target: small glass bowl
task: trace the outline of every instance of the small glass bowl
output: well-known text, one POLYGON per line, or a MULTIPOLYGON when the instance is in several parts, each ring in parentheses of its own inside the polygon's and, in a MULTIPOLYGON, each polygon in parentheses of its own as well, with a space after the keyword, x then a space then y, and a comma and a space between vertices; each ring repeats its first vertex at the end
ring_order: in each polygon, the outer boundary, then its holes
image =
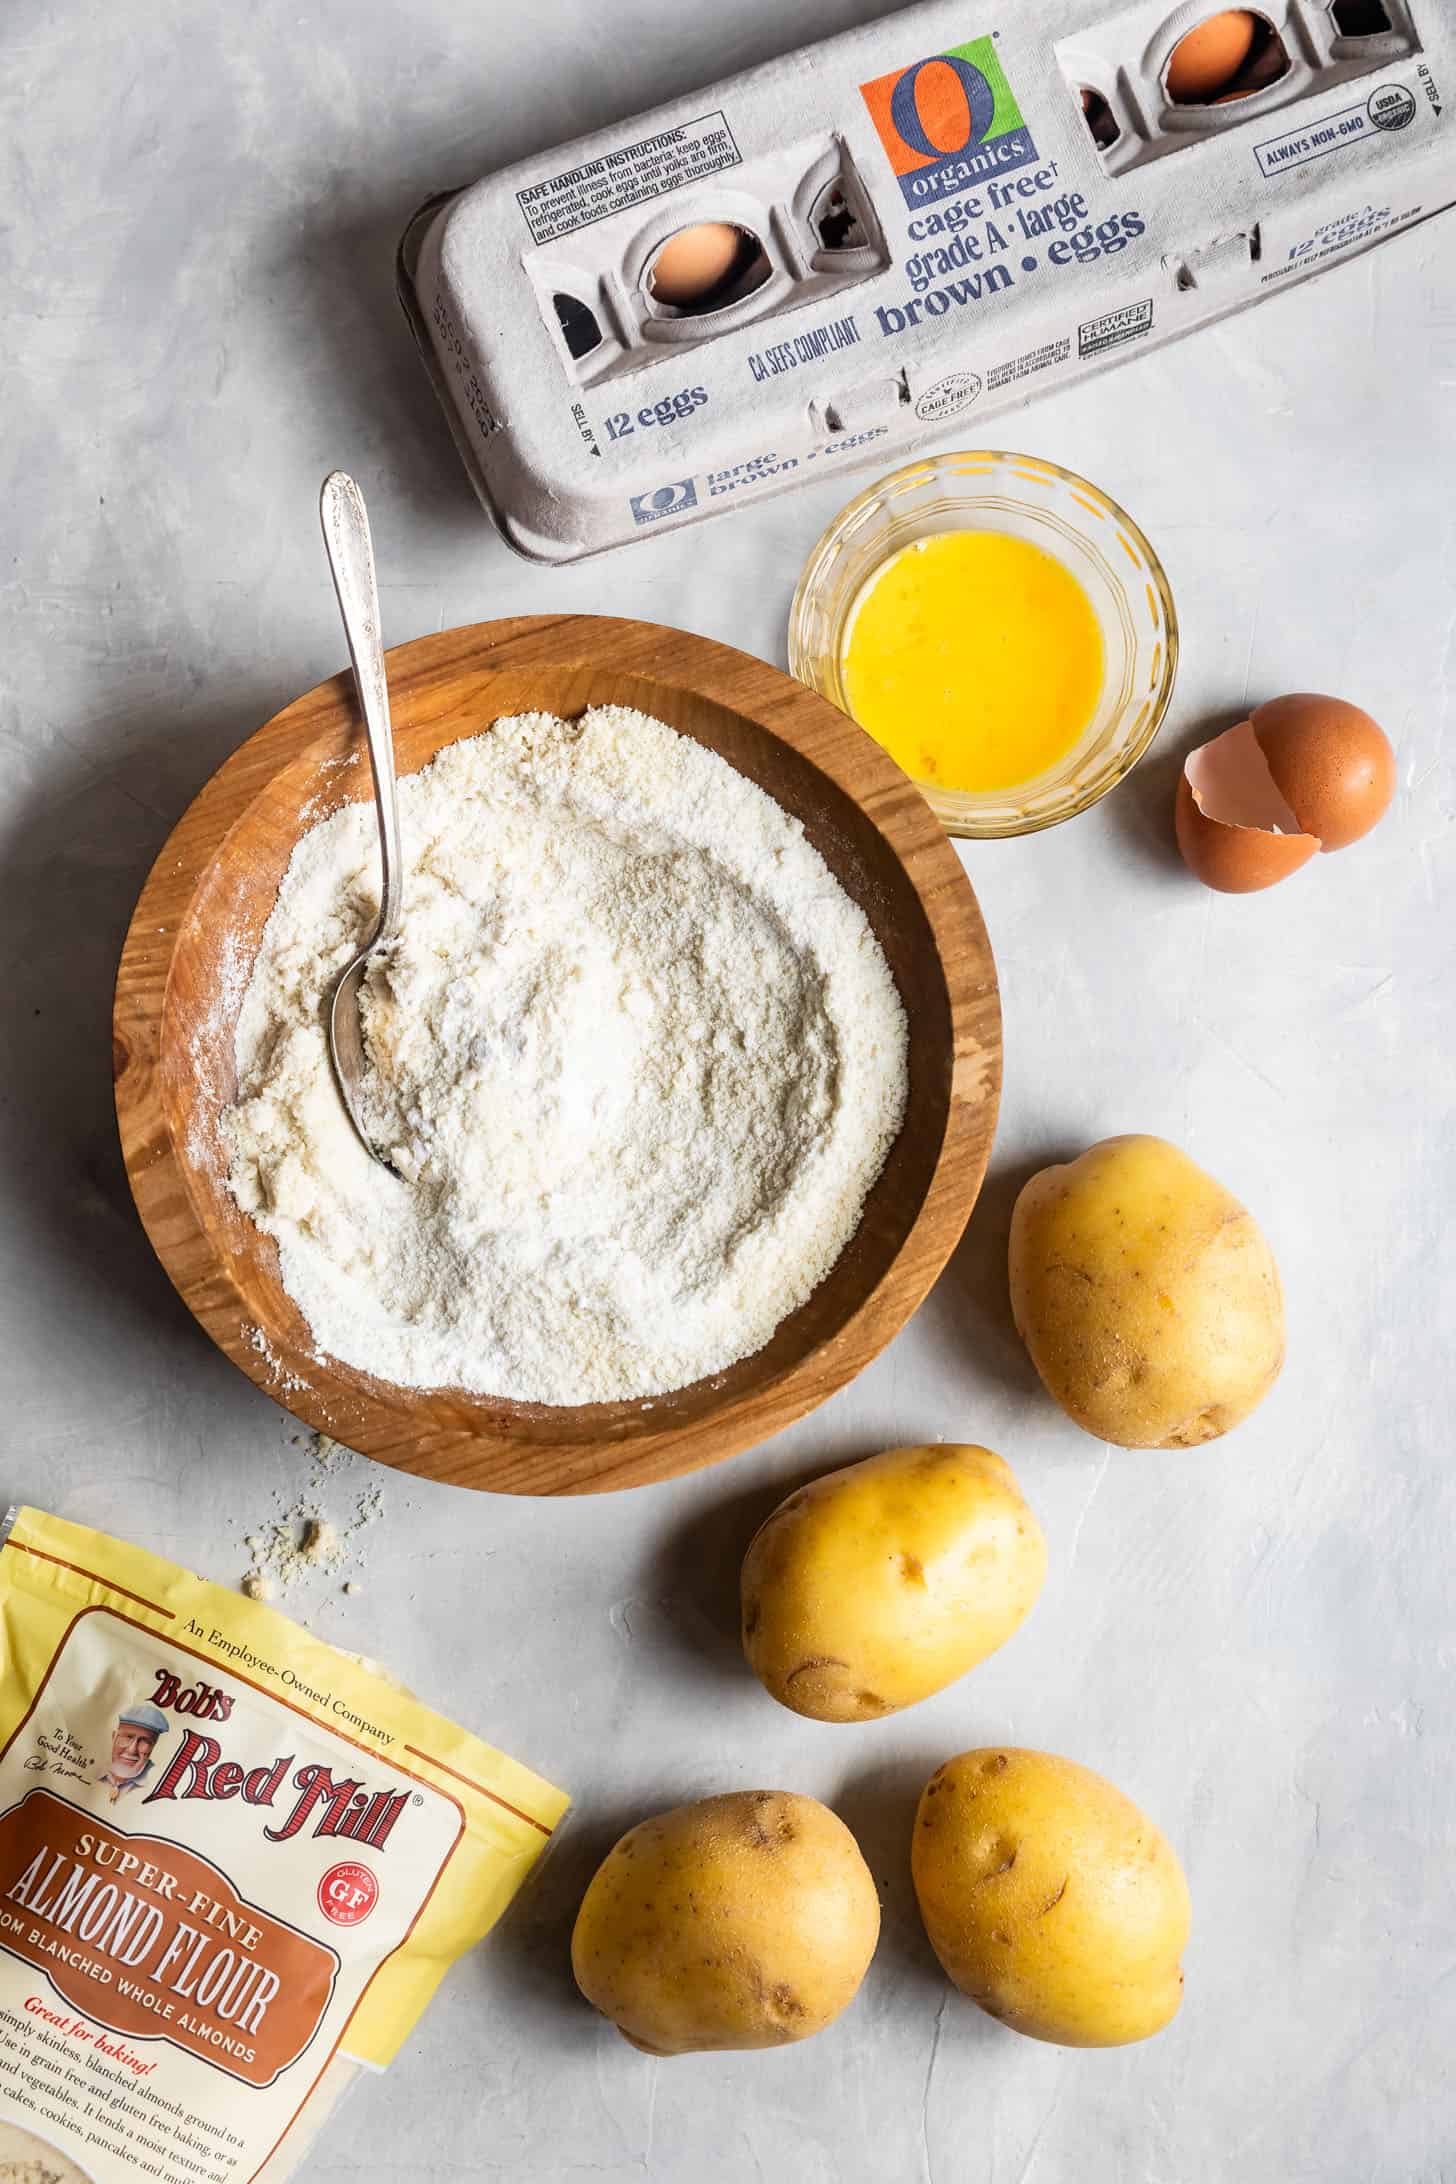
POLYGON ((1098 487, 1050 462, 1009 452, 964 450, 913 461, 867 489, 843 509, 810 554, 794 597, 788 632, 789 667, 794 676, 852 715, 844 684, 843 655, 851 615, 866 581, 889 556, 926 535, 966 528, 1001 530, 1055 554, 1081 584, 1094 609, 1103 635, 1105 666, 1102 692, 1085 732, 1066 757, 1031 780, 1011 788, 971 793, 920 780, 917 785, 949 834, 971 838, 1005 837, 1045 828, 1085 811, 1127 774, 1150 745, 1171 701, 1179 650, 1176 614, 1166 573, 1136 523, 1098 487))

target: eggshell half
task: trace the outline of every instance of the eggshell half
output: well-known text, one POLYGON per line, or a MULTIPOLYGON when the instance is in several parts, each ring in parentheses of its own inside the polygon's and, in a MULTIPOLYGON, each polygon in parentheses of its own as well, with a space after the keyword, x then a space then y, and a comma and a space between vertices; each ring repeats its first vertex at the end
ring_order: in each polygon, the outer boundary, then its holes
POLYGON ((1388 809, 1396 787, 1396 759, 1388 738, 1370 715, 1346 701, 1311 693, 1297 693, 1270 700, 1255 710, 1250 723, 1276 786, 1302 826, 1318 836, 1324 851, 1340 850, 1368 833, 1388 809))
POLYGON ((1175 829, 1180 851, 1193 874, 1213 890, 1232 893, 1255 892, 1274 885, 1312 859, 1321 847, 1319 839, 1304 832, 1276 783, 1250 721, 1241 722, 1188 755, 1179 777, 1175 810, 1175 829))

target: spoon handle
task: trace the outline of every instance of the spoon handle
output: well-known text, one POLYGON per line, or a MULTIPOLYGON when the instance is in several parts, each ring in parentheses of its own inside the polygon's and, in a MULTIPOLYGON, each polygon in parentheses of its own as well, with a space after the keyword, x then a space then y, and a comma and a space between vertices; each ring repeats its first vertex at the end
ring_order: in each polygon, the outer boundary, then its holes
POLYGON ((358 696, 366 727, 378 818, 382 872, 381 905, 375 943, 390 940, 399 926, 403 905, 403 867, 400 847, 394 754, 374 557, 366 508, 359 486, 347 473, 335 470, 325 478, 319 503, 324 540, 344 625, 358 696))

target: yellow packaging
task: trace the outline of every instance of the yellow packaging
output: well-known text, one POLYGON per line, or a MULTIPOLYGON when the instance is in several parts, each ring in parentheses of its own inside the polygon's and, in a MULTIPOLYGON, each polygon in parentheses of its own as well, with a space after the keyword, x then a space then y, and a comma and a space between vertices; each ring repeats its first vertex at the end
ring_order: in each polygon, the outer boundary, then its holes
POLYGON ((565 1795, 272 1610, 96 1532, 24 1508, 0 1531, 0 2178, 224 2184, 287 2178, 357 2071, 388 2064, 450 1964, 490 1930, 535 1862, 567 1807, 565 1795))

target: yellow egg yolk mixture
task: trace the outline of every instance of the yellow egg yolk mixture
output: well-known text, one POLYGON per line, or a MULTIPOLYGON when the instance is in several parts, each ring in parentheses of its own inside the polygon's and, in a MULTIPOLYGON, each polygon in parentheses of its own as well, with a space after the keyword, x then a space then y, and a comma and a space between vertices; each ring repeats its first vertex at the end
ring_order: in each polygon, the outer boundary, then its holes
POLYGON ((1104 647, 1096 614, 1083 587, 1059 559, 1033 544, 1000 531, 965 529, 928 536, 890 556, 867 582, 852 610, 843 660, 845 690, 852 715, 912 777, 937 788, 975 793, 1008 789, 1030 781, 1064 757, 1079 739, 1095 711, 1104 675, 1104 647))

